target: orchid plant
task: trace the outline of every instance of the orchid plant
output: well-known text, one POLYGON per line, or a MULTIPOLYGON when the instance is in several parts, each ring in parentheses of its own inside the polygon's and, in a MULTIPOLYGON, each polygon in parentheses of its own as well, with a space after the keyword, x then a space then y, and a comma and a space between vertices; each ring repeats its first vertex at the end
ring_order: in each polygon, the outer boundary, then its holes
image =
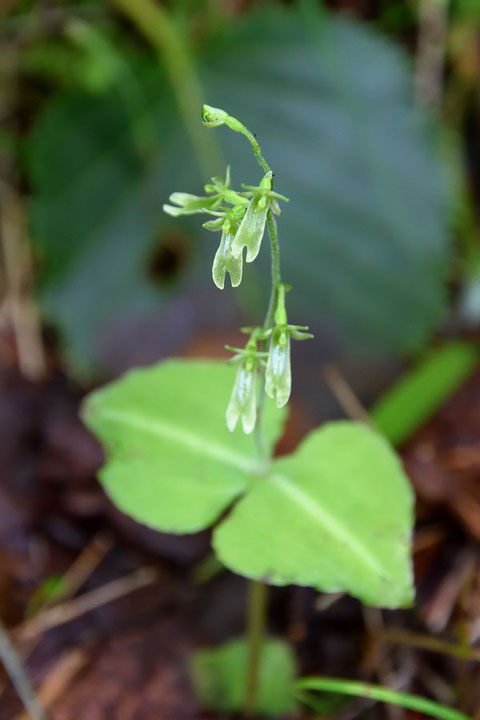
POLYGON ((223 361, 168 359, 152 367, 135 370, 90 395, 84 406, 84 419, 104 445, 108 460, 99 474, 106 491, 119 508, 141 522, 164 532, 191 533, 213 526, 212 545, 219 564, 250 579, 247 618, 247 641, 237 640, 195 658, 198 694, 205 703, 227 711, 282 713, 294 707, 294 659, 290 647, 277 639, 265 638, 267 585, 305 585, 324 592, 348 591, 366 603, 395 608, 410 604, 413 594, 410 555, 410 535, 413 517, 413 497, 403 470, 387 441, 371 428, 348 421, 327 424, 311 432, 290 456, 277 458, 272 450, 281 434, 292 385, 290 341, 311 338, 306 326, 289 324, 286 303, 290 287, 282 281, 277 220, 286 197, 273 190, 273 174, 254 135, 241 122, 223 110, 205 105, 201 115, 207 128, 224 126, 246 137, 263 171, 258 183, 233 190, 228 167, 224 179, 213 178, 201 196, 175 191, 163 209, 171 216, 206 214, 205 229, 220 233, 220 242, 213 259, 212 274, 215 285, 222 291, 227 274, 234 288, 242 282, 244 264, 256 260, 267 230, 270 241, 272 268, 270 299, 263 324, 241 329, 248 337, 244 347, 229 347, 236 376, 223 361), (215 674, 215 682, 200 680, 206 673, 215 674))

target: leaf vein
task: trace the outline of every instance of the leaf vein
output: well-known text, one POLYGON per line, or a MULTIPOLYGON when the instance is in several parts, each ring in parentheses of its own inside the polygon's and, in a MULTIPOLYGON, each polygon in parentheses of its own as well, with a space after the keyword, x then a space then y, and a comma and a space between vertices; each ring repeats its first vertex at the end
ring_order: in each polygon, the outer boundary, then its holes
POLYGON ((123 410, 110 410, 102 409, 101 413, 104 418, 121 424, 125 424, 185 447, 199 454, 218 460, 247 473, 256 472, 260 470, 258 462, 227 448, 216 442, 171 423, 166 423, 161 421, 143 417, 139 414, 123 410))
POLYGON ((277 474, 270 477, 276 486, 305 512, 319 522, 334 536, 341 541, 349 544, 350 550, 354 553, 372 570, 383 577, 384 572, 378 562, 364 545, 360 542, 358 538, 342 525, 324 508, 312 497, 296 486, 286 477, 277 474))

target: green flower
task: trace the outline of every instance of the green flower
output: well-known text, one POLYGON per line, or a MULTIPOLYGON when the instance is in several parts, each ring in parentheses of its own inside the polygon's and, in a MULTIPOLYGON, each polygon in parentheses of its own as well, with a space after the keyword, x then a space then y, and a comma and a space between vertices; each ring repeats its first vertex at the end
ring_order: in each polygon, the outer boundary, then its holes
POLYGON ((215 220, 206 222, 203 226, 210 230, 222 230, 221 242, 214 258, 212 270, 212 275, 215 285, 220 289, 224 289, 225 277, 227 271, 230 275, 230 279, 232 287, 237 287, 240 283, 242 279, 243 269, 243 256, 235 258, 232 253, 232 244, 242 216, 244 212, 243 206, 237 206, 232 209, 225 211, 222 215, 215 220))
POLYGON ((226 414, 227 427, 231 432, 235 429, 238 419, 241 418, 243 429, 246 434, 251 433, 255 427, 256 419, 256 397, 257 375, 256 368, 248 366, 245 362, 241 362, 238 367, 234 386, 226 414))
POLYGON ((272 332, 270 340, 266 372, 265 377, 265 391, 269 397, 276 400, 277 407, 282 407, 288 402, 291 391, 291 373, 290 350, 290 335, 286 328, 279 327, 275 327, 272 332))
POLYGON ((220 178, 212 178, 212 182, 203 186, 208 196, 198 196, 186 193, 178 192, 173 193, 169 199, 175 205, 163 204, 163 210, 173 216, 187 215, 198 213, 208 213, 218 210, 224 202, 234 205, 241 205, 246 206, 249 200, 230 189, 230 167, 227 168, 225 181, 220 178))
POLYGON ((230 188, 231 181, 230 174, 230 168, 228 165, 226 172, 225 180, 216 177, 212 178, 212 182, 204 186, 205 191, 209 194, 212 194, 223 202, 229 203, 234 206, 240 205, 243 206, 247 206, 248 202, 247 198, 239 194, 230 188))
POLYGON ((275 316, 275 326, 266 332, 265 336, 270 337, 269 349, 265 379, 265 391, 270 398, 275 399, 277 407, 282 407, 288 402, 291 391, 290 337, 301 340, 313 337, 310 333, 302 332, 309 329, 305 326, 288 325, 285 307, 285 286, 281 284, 279 290, 279 296, 275 316))
POLYGON ((286 200, 288 199, 272 191, 272 173, 268 172, 262 179, 258 187, 244 186, 251 194, 251 198, 244 216, 235 237, 232 248, 233 255, 238 258, 242 253, 244 247, 247 247, 246 262, 252 262, 256 258, 259 252, 264 233, 269 208, 277 215, 281 212, 276 198, 286 200))
POLYGON ((226 347, 237 353, 230 361, 238 366, 233 389, 226 413, 227 426, 230 431, 234 430, 240 418, 244 432, 248 434, 252 432, 255 426, 257 414, 257 380, 258 374, 257 370, 260 364, 264 364, 263 358, 266 354, 257 351, 257 337, 260 329, 255 329, 250 339, 244 349, 226 347))

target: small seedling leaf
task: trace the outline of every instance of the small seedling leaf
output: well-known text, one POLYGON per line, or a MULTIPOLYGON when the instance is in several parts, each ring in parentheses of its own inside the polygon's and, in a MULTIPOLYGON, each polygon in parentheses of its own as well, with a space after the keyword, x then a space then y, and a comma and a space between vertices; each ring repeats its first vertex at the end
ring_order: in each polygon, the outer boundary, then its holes
MULTIPOLYGON (((191 674, 197 697, 205 706, 225 712, 241 711, 245 704, 246 673, 248 664, 248 649, 245 639, 234 639, 217 648, 202 650, 195 653, 191 662, 191 674)), ((260 668, 257 706, 258 712, 267 715, 278 715, 292 710, 295 704, 294 695, 295 660, 289 646, 279 639, 267 638, 263 644, 260 668)))

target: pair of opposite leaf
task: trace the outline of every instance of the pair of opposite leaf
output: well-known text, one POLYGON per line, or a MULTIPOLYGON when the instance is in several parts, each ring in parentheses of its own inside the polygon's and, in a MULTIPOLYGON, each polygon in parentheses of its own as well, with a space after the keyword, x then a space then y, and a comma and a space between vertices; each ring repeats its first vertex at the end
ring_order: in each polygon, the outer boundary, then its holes
POLYGON ((288 200, 272 190, 272 172, 265 174, 257 187, 243 185, 244 192, 236 192, 230 188, 230 171, 227 167, 226 179, 213 178, 211 183, 204 186, 207 196, 203 197, 178 192, 171 195, 170 200, 174 205, 164 204, 163 209, 169 214, 175 216, 205 213, 216 217, 202 225, 207 229, 213 231, 222 231, 221 240, 213 262, 212 273, 214 282, 219 289, 224 289, 225 273, 229 273, 232 287, 236 287, 241 283, 243 272, 243 249, 246 248, 246 262, 253 262, 259 253, 269 210, 278 215, 280 211, 277 199, 288 200), (229 207, 224 204, 233 205, 229 207))

